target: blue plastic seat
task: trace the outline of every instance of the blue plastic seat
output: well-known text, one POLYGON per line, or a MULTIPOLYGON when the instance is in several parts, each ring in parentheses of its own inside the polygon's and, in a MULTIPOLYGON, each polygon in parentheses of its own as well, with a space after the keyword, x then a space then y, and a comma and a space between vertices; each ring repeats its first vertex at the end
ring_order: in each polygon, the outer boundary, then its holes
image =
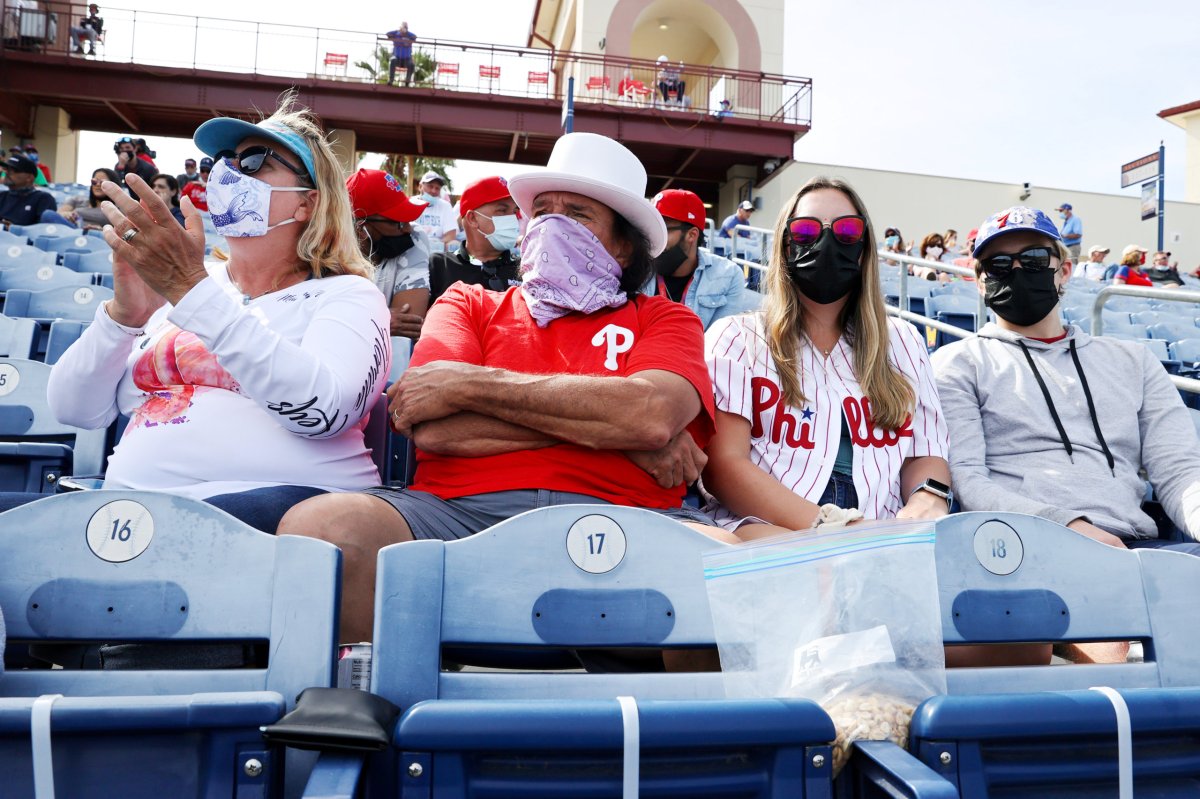
POLYGON ((41 236, 36 240, 35 247, 48 252, 53 252, 61 255, 70 252, 99 252, 103 251, 112 252, 106 241, 85 235, 81 230, 74 236, 51 237, 41 236))
POLYGON ((59 476, 73 474, 98 474, 102 472, 106 451, 107 430, 84 430, 59 423, 47 404, 46 389, 51 367, 41 362, 0 357, 0 490, 54 494, 59 476))
POLYGON ((37 325, 33 320, 13 318, 0 314, 0 357, 22 359, 33 359, 38 330, 37 325))
POLYGON ((927 301, 936 285, 934 282, 909 276, 907 280, 907 289, 909 309, 912 313, 928 316, 927 307, 927 301))
POLYGON ((1148 327, 1148 332, 1151 337, 1164 340, 1169 342, 1179 340, 1200 337, 1200 330, 1189 322, 1176 319, 1172 321, 1153 324, 1148 327))
POLYGON ((65 320, 59 319, 50 324, 44 360, 48 365, 53 365, 80 336, 90 323, 72 320, 65 320))
POLYGON ((978 285, 975 281, 954 280, 949 282, 937 284, 931 291, 931 296, 938 297, 948 295, 960 295, 975 298, 978 296, 978 285))
POLYGON ((4 312, 9 316, 32 318, 48 324, 56 319, 68 319, 80 321, 91 321, 98 305, 114 296, 112 289, 99 286, 68 286, 41 291, 17 289, 9 291, 5 298, 4 312))
POLYGON ((27 244, 7 243, 0 243, 0 270, 6 270, 33 265, 55 264, 57 258, 56 254, 39 250, 27 244))
POLYGON ((650 511, 610 506, 562 506, 527 512, 470 538, 450 543, 426 540, 386 547, 379 557, 372 691, 406 709, 394 732, 394 789, 441 797, 621 796, 624 745, 640 753, 642 791, 654 796, 697 796, 719 784, 726 796, 829 796, 831 722, 819 706, 802 699, 726 700, 719 673, 547 673, 528 670, 530 662, 557 662, 572 650, 589 647, 647 649, 713 646, 713 636, 699 553, 719 544, 650 511), (446 654, 459 663, 516 663, 523 671, 443 671, 446 654), (641 734, 635 741, 623 723, 636 713, 641 734), (617 696, 633 697, 637 710, 621 709, 617 696))
POLYGON ((0 570, 0 599, 10 642, 189 644, 250 644, 266 651, 267 663, 253 662, 246 668, 205 669, 192 666, 165 670, 7 669, 0 680, 0 762, 6 796, 33 796, 33 758, 53 757, 55 787, 59 796, 183 797, 279 797, 285 768, 293 779, 302 781, 305 762, 264 743, 258 727, 276 721, 305 687, 330 685, 333 675, 340 554, 334 547, 311 538, 263 535, 207 504, 162 493, 99 490, 53 496, 0 515, 0 562, 23 566, 0 570), (31 711, 38 696, 63 694, 49 709, 49 746, 31 741, 31 711))
POLYGON ((1189 363, 1194 366, 1200 366, 1200 335, 1191 338, 1178 339, 1170 343, 1169 348, 1170 355, 1173 359, 1189 363))
POLYGON ((953 784, 964 798, 1035 796, 1074 797, 1116 795, 1116 712, 1106 696, 1087 690, 1093 686, 1111 686, 1123 694, 1132 720, 1135 781, 1145 796, 1194 796, 1200 788, 1200 739, 1200 632, 1191 603, 1184 599, 1200 579, 1200 558, 1154 549, 1124 550, 1098 543, 1047 520, 1020 514, 975 512, 947 516, 937 523, 936 557, 944 641, 949 645, 1043 642, 1141 641, 1146 655, 1142 663, 958 668, 947 671, 948 695, 929 699, 917 709, 911 730, 911 751, 929 768, 953 784))
POLYGON ((1104 327, 1103 334, 1117 338, 1138 339, 1147 339, 1149 334, 1147 326, 1142 324, 1128 323, 1117 321, 1112 322, 1106 321, 1104 327))
POLYGON ((33 245, 41 237, 73 237, 80 234, 77 228, 57 223, 39 223, 25 226, 11 225, 8 231, 14 235, 23 236, 28 244, 33 245))
POLYGON ((40 291, 68 286, 90 286, 93 282, 91 275, 86 275, 52 264, 30 265, 0 270, 0 292, 6 292, 16 289, 24 289, 32 291, 40 291))
POLYGON ((113 255, 111 249, 106 245, 102 248, 93 250, 89 252, 68 252, 63 255, 63 267, 77 272, 86 273, 112 274, 113 264, 113 255))

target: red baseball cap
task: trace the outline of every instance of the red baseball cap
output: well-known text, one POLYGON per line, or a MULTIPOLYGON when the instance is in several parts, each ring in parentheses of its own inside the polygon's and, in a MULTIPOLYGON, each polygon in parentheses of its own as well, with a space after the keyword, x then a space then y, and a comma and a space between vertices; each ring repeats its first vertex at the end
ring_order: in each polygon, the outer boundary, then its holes
POLYGON ((668 189, 657 194, 653 200, 654 207, 662 216, 692 225, 701 229, 705 228, 706 214, 704 205, 699 196, 689 190, 675 189, 668 189))
POLYGON ((468 186, 463 192, 460 199, 460 214, 464 216, 468 213, 489 203, 512 198, 508 186, 508 182, 504 177, 496 176, 489 176, 478 180, 468 186))
POLYGON ((382 170, 360 169, 348 178, 347 185, 355 218, 360 219, 373 216, 381 216, 396 222, 407 223, 418 219, 428 206, 427 202, 420 200, 410 200, 405 193, 404 187, 396 177, 382 170))

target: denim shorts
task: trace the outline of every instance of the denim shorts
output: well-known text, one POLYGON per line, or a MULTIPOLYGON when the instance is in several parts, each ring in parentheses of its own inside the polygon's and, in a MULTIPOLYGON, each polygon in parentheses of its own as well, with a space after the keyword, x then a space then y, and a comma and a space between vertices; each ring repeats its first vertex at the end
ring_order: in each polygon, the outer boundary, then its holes
POLYGON ((843 509, 858 508, 858 498, 852 477, 835 472, 831 476, 824 492, 818 502, 818 506, 832 503, 843 509))

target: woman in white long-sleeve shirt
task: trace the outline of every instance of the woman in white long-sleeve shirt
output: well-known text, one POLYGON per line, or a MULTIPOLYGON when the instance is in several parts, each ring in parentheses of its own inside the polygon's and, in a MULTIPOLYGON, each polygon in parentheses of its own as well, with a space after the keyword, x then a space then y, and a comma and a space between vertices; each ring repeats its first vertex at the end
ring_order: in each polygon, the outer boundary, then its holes
POLYGON ((50 407, 63 423, 100 429, 124 413, 131 419, 109 463, 104 487, 159 490, 207 500, 268 533, 292 504, 324 491, 356 490, 379 484, 379 476, 362 437, 367 417, 383 386, 391 364, 388 308, 355 241, 347 192, 329 145, 308 113, 285 107, 257 125, 230 118, 211 119, 195 132, 195 145, 217 159, 208 184, 212 220, 229 242, 229 261, 204 264, 204 225, 187 198, 182 202, 187 227, 180 227, 163 201, 131 175, 140 203, 106 182, 106 239, 114 251, 114 298, 98 309, 94 322, 54 367, 48 389, 50 407))

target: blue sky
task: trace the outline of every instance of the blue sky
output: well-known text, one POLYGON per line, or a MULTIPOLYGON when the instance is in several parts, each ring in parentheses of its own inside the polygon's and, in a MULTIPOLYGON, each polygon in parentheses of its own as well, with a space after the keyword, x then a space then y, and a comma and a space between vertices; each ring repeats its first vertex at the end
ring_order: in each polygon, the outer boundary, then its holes
MULTIPOLYGON (((1115 0, 985 3, 974 0, 834 0, 821 3, 787 0, 785 72, 814 79, 814 129, 797 144, 796 157, 808 161, 1115 193, 1119 192, 1119 165, 1156 150, 1160 139, 1167 144, 1167 198, 1183 199, 1184 132, 1155 116, 1161 109, 1200 99, 1199 0, 1115 0)), ((514 45, 525 44, 534 0, 455 0, 443 3, 404 4, 360 3, 333 24, 352 31, 389 30, 405 19, 419 36, 514 45)), ((330 26, 329 6, 263 1, 248 9, 253 19, 302 26, 330 26)), ((84 136, 80 160, 83 171, 111 162, 111 135, 84 136)), ((184 157, 195 153, 187 141, 154 140, 163 167, 179 172, 184 157)), ((247 19, 247 6, 234 0, 208 0, 203 9, 205 16, 247 19)), ((515 170, 468 163, 454 176, 461 182, 492 171, 515 170)), ((141 0, 138 10, 176 11, 178 6, 165 0, 141 0)))

